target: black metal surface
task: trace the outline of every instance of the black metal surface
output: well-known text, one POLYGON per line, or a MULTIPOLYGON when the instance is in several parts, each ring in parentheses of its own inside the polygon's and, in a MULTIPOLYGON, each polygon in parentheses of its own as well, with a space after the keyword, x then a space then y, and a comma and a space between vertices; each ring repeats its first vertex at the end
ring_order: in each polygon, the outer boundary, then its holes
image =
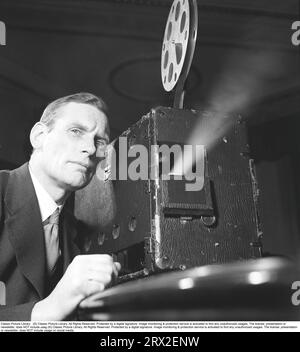
MULTIPOLYGON (((221 135, 213 148, 207 151, 208 169, 207 176, 212 185, 212 193, 214 214, 217 218, 214 226, 210 227, 205 226, 200 218, 196 217, 189 221, 182 221, 179 217, 175 218, 164 217, 162 207, 158 207, 161 221, 161 238, 156 263, 160 268, 177 267, 183 268, 212 263, 222 263, 234 260, 254 258, 259 256, 259 249, 252 244, 258 242, 258 222, 256 205, 253 198, 253 192, 251 171, 249 165, 248 149, 245 124, 237 117, 232 116, 232 129, 227 132, 225 144, 221 135)), ((196 123, 202 123, 202 129, 206 130, 211 121, 221 117, 207 111, 200 112, 182 111, 174 109, 159 108, 154 112, 155 131, 153 143, 165 140, 180 143, 188 141, 196 123)), ((160 199, 161 194, 158 190, 158 198, 160 199)))

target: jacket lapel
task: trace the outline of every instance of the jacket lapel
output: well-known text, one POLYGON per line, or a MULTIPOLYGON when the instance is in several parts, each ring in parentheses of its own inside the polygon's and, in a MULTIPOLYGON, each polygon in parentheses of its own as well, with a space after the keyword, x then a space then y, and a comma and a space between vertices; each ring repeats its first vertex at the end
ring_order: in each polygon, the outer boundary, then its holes
POLYGON ((5 222, 10 235, 10 241, 15 252, 18 266, 23 275, 29 280, 42 299, 45 293, 45 280, 46 276, 45 263, 45 253, 44 234, 38 202, 28 168, 28 162, 17 169, 12 171, 8 182, 5 200, 6 207, 8 212, 8 216, 5 222))

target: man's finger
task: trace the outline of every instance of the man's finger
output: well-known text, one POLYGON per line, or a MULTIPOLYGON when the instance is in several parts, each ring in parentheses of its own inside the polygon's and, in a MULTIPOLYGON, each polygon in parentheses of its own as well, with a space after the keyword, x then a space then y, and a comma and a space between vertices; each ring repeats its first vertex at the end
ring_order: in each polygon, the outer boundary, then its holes
POLYGON ((91 280, 87 280, 85 287, 85 297, 87 297, 93 294, 101 292, 105 289, 105 287, 104 283, 100 282, 90 279, 91 280))
POLYGON ((118 272, 121 270, 121 264, 118 262, 114 262, 114 264, 118 272))
POLYGON ((90 265, 88 269, 89 272, 95 272, 101 274, 101 273, 114 274, 115 270, 116 270, 113 264, 106 264, 106 263, 104 264, 90 265))
POLYGON ((94 262, 103 263, 112 264, 113 262, 113 257, 107 254, 87 254, 89 255, 84 255, 85 258, 83 259, 88 260, 92 263, 94 262))
POLYGON ((90 271, 88 275, 87 280, 92 280, 97 282, 99 283, 103 283, 106 287, 112 280, 112 275, 107 273, 101 272, 101 273, 94 271, 90 271))

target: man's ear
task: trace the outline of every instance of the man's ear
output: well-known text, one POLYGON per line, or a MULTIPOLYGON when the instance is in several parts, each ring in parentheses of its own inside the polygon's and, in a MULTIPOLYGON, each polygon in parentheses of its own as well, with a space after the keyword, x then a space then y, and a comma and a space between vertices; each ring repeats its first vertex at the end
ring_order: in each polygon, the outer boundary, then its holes
POLYGON ((30 135, 30 141, 33 148, 34 149, 39 149, 42 147, 46 134, 47 136, 48 131, 48 127, 44 124, 40 122, 37 122, 33 127, 31 130, 30 135))

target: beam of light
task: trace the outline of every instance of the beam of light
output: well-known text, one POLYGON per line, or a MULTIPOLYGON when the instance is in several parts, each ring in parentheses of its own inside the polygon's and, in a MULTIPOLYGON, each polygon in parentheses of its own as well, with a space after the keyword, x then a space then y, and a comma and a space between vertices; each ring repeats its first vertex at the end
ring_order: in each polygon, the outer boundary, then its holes
MULTIPOLYGON (((204 124, 202 119, 207 112, 199 113, 198 123, 196 125, 186 144, 191 145, 205 145, 207 150, 212 148, 221 141, 235 124, 237 117, 234 115, 246 111, 254 102, 257 103, 272 80, 282 74, 284 67, 282 57, 273 45, 256 50, 240 50, 236 49, 229 55, 224 63, 223 72, 220 76, 211 93, 206 108, 210 113, 204 124)), ((264 40, 267 42, 276 42, 275 34, 264 32, 264 22, 260 23, 256 21, 247 26, 243 32, 246 33, 240 41, 245 42, 249 40, 256 41, 264 35, 270 36, 264 40)), ((192 168, 191 162, 183 171, 183 175, 190 172, 192 168)), ((174 168, 177 168, 177 161, 174 168)))

